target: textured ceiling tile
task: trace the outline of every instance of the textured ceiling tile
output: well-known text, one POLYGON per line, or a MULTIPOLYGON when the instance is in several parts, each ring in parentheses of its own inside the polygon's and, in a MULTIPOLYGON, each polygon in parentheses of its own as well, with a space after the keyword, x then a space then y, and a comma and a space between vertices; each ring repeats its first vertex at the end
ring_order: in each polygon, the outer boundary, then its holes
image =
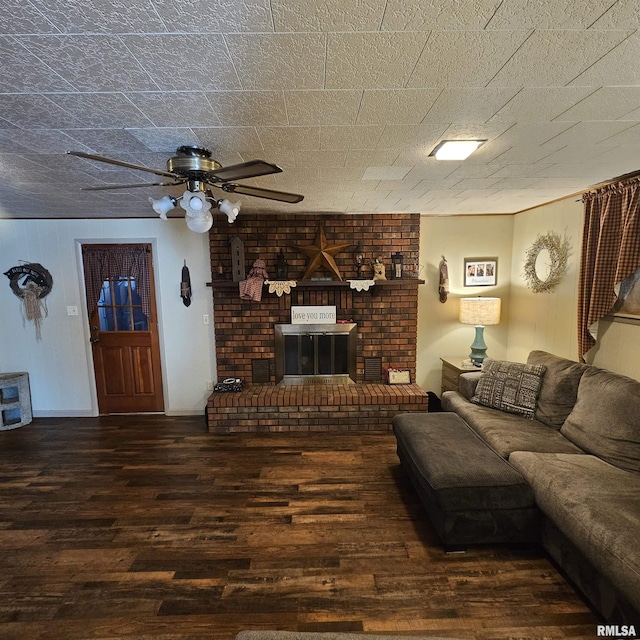
POLYGON ((159 127, 185 127, 194 126, 203 127, 220 125, 221 123, 203 92, 133 92, 127 94, 127 98, 147 117, 150 122, 159 127))
POLYGON ((25 47, 78 90, 83 91, 151 90, 158 88, 117 36, 27 36, 18 39, 25 47))
POLYGON ((385 7, 385 0, 369 0, 365 2, 359 0, 295 0, 271 0, 275 31, 294 32, 331 31, 377 31, 381 22, 385 7))
POLYGON ((315 150, 320 149, 320 131, 319 127, 313 126, 301 126, 299 127, 258 127, 257 132, 263 147, 268 151, 289 150, 293 151, 298 150, 315 150))
POLYGON ((49 0, 40 4, 41 13, 63 33, 105 33, 150 32, 165 31, 164 25, 148 0, 96 0, 81 2, 74 0, 49 0))
POLYGON ((181 145, 199 145, 199 138, 189 129, 179 128, 146 128, 144 129, 130 129, 129 133, 140 141, 151 151, 169 153, 173 151, 181 145))
POLYGON ((366 168, 361 180, 365 181, 367 180, 386 181, 401 181, 411 169, 411 166, 370 166, 366 168))
POLYGON ((508 146, 516 146, 521 144, 536 145, 541 145, 570 128, 574 123, 556 121, 551 123, 543 122, 522 122, 508 127, 498 139, 500 142, 504 142, 508 146))
POLYGON ((502 3, 488 24, 487 29, 511 29, 516 28, 539 29, 585 29, 600 18, 612 4, 610 0, 582 0, 578 3, 574 0, 558 0, 539 2, 531 2, 531 0, 510 0, 502 3))
POLYGON ((79 123, 74 117, 43 96, 23 94, 19 95, 0 95, 0 118, 25 129, 56 129, 75 126, 79 123))
POLYGON ((492 121, 504 121, 547 122, 551 121, 591 93, 594 89, 587 87, 565 87, 561 88, 554 87, 550 88, 525 88, 492 117, 492 121))
POLYGON ((579 122, 562 133, 545 143, 545 148, 559 149, 568 145, 572 146, 605 144, 615 136, 633 127, 633 123, 624 121, 601 121, 593 121, 589 122, 579 122))
POLYGON ((591 30, 585 31, 550 30, 534 32, 531 36, 497 74, 491 82, 492 86, 544 87, 563 86, 571 82, 628 36, 632 32, 591 30), (560 59, 563 64, 557 64, 560 59))
MULTIPOLYGON (((242 155, 248 154, 247 159, 255 158, 264 155, 263 148, 257 133, 254 127, 223 127, 213 128, 198 128, 193 130, 201 144, 216 154, 238 153, 242 155)), ((228 164, 225 160, 224 164, 228 164)))
POLYGON ((178 3, 174 0, 153 0, 154 7, 169 32, 216 32, 227 33, 256 31, 261 32, 268 32, 273 31, 273 24, 268 0, 242 0, 242 2, 231 2, 227 0, 182 0, 178 3))
POLYGON ((408 146, 415 147, 422 147, 431 149, 441 137, 444 132, 447 128, 447 124, 437 123, 422 125, 389 125, 385 126, 383 133, 378 142, 378 148, 403 148, 408 146))
POLYGON ((354 91, 341 90, 337 91, 285 91, 286 108, 289 122, 293 126, 304 125, 320 125, 324 124, 341 125, 348 125, 355 124, 359 106, 362 98, 362 91, 354 91))
POLYGON ((514 89, 508 88, 448 88, 443 91, 426 117, 423 122, 482 123, 487 121, 497 112, 518 92, 514 89))
POLYGON ((91 127, 98 129, 103 128, 113 128, 118 126, 127 127, 143 127, 148 126, 152 123, 121 93, 69 93, 65 94, 52 94, 48 96, 50 100, 75 118, 80 128, 91 127))
POLYGON ((638 11, 638 5, 637 0, 616 0, 611 6, 598 20, 593 23, 592 28, 601 29, 621 29, 638 28, 640 25, 640 14, 638 11))
POLYGON ((483 31, 433 31, 407 84, 411 87, 443 87, 486 86, 508 61, 527 38, 528 31, 483 31))
POLYGON ((491 165, 495 172, 492 177, 503 179, 517 179, 535 177, 533 178, 543 177, 543 172, 554 165, 541 163, 535 163, 531 164, 519 164, 499 166, 495 165, 491 165))
POLYGON ((422 0, 418 3, 414 0, 388 0, 382 27, 384 30, 401 31, 440 29, 484 29, 502 0, 422 0))
POLYGON ((580 144, 562 148, 544 157, 545 162, 554 163, 579 163, 584 162, 590 159, 594 159, 609 150, 605 145, 598 145, 580 144))
POLYGON ((571 121, 588 120, 616 120, 624 117, 636 109, 640 108, 640 87, 602 87, 558 116, 555 120, 567 120, 571 121))
POLYGON ((345 149, 353 150, 364 149, 375 149, 383 131, 383 126, 324 126, 320 128, 320 144, 322 149, 336 149, 340 150, 345 149))
POLYGON ((24 0, 3 0, 2 5, 2 11, 0 11, 0 34, 12 33, 16 34, 57 33, 58 31, 31 3, 24 0))
POLYGON ((7 37, 0 37, 0 58, 2 62, 2 82, 0 86, 0 92, 5 93, 30 93, 73 90, 72 86, 61 77, 28 51, 15 40, 7 37))
POLYGON ((209 102, 223 125, 236 126, 260 126, 287 125, 287 114, 283 94, 279 91, 220 91, 206 93, 209 102))
MULTIPOLYGON (((73 148, 87 152, 91 152, 91 148, 79 144, 71 137, 63 132, 51 130, 25 131, 20 131, 13 130, 0 132, 0 149, 4 149, 10 151, 20 150, 31 151, 43 154, 59 154, 64 153, 68 150, 73 148)), ((52 156, 58 165, 61 161, 56 156, 52 156)))
POLYGON ((347 89, 358 88, 371 89, 400 88, 405 87, 426 40, 428 33, 347 33, 329 35, 326 68, 326 87, 330 89, 347 89))
POLYGON ((640 85, 640 66, 636 63, 640 56, 640 34, 637 33, 627 39, 607 54, 593 63, 588 69, 585 65, 585 71, 576 77, 571 84, 576 85, 604 86, 609 85, 640 85))
MULTIPOLYGON (((348 168, 345 168, 346 150, 319 150, 319 149, 310 154, 301 150, 293 150, 294 167, 300 167, 304 172, 308 172, 308 168, 321 168, 323 177, 327 177, 326 169, 335 169, 339 173, 341 177, 345 177, 348 168)), ((358 169, 353 169, 353 176, 358 177, 362 172, 358 169)))
POLYGON ((240 88, 240 83, 222 38, 216 35, 190 34, 171 35, 123 36, 122 40, 138 61, 154 80, 157 86, 165 90, 197 90, 236 89, 240 88))
POLYGON ((402 89, 400 90, 371 90, 365 91, 357 118, 357 124, 420 124, 440 93, 440 89, 402 89))
POLYGON ((325 36, 321 34, 232 34, 224 37, 243 89, 283 89, 319 89, 323 87, 325 47, 325 36))
POLYGON ((393 165, 398 155, 398 150, 391 149, 373 150, 354 150, 350 149, 346 151, 345 164, 348 167, 366 167, 371 165, 380 166, 393 165))
POLYGON ((78 148, 80 145, 88 147, 92 153, 111 153, 115 152, 132 153, 148 151, 147 147, 143 144, 129 132, 119 128, 117 129, 76 129, 64 131, 67 135, 80 144, 70 145, 67 149, 83 150, 78 148))

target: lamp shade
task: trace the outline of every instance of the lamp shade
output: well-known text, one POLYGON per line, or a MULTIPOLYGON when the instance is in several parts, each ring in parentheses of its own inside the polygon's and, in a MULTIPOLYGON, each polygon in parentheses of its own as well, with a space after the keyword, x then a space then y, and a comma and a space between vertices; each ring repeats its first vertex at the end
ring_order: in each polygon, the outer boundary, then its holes
POLYGON ((480 326, 495 325, 500 322, 501 302, 501 298, 489 297, 476 297, 474 298, 460 298, 460 304, 459 321, 464 324, 480 326))

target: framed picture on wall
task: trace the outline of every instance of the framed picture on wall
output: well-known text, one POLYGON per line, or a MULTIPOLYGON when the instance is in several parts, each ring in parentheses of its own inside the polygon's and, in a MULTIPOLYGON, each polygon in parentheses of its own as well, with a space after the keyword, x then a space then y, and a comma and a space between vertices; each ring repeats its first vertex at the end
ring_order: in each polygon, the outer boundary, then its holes
POLYGON ((498 261, 495 256, 490 258, 464 258, 464 286, 495 286, 497 283, 497 265, 498 261))

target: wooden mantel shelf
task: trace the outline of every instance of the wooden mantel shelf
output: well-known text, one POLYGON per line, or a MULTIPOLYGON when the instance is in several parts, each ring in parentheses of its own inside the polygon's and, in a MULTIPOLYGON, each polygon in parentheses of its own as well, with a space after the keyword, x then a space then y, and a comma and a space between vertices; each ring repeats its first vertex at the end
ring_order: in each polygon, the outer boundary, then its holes
MULTIPOLYGON (((343 281, 333 280, 298 280, 295 287, 299 289, 310 288, 331 288, 336 287, 349 288, 350 284, 347 279, 343 281)), ((380 286, 387 287, 403 287, 420 285, 425 283, 424 280, 416 278, 404 278, 400 279, 393 279, 376 281, 375 285, 370 291, 380 286)), ((227 280, 217 280, 212 282, 207 282, 206 286, 210 287, 215 290, 237 289, 240 283, 227 280)))

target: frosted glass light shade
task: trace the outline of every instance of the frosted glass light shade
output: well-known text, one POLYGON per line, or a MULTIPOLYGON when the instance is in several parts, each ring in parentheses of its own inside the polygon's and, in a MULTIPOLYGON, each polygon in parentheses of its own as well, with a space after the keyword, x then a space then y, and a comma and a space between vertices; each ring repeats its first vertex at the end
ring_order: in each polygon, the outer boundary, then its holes
POLYGON ((194 216, 187 214, 185 217, 186 225, 192 232, 199 233, 206 233, 213 226, 213 217, 208 211, 202 215, 194 216))
POLYGON ((445 140, 438 144, 430 155, 435 157, 438 160, 463 160, 470 156, 478 147, 484 144, 485 140, 445 140))
POLYGON ((501 304, 501 299, 493 297, 477 297, 473 298, 460 298, 460 306, 459 321, 464 324, 469 324, 479 326, 495 325, 500 322, 501 304))

